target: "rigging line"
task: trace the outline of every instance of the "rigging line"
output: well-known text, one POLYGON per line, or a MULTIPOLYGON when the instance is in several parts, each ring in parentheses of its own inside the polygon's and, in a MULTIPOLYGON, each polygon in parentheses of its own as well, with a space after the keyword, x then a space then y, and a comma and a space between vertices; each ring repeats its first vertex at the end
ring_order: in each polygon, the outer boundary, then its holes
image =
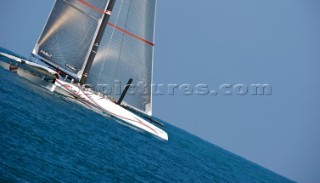
MULTIPOLYGON (((103 62, 103 64, 100 70, 98 78, 98 82, 99 82, 101 77, 102 71, 104 68, 106 62, 106 58, 110 50, 110 48, 113 36, 114 36, 115 29, 113 29, 110 39, 110 41, 109 42, 106 50, 107 50, 104 57, 103 62)), ((117 23, 120 16, 121 11, 123 4, 123 0, 122 0, 119 10, 116 20, 116 24, 117 23)))
MULTIPOLYGON (((122 52, 124 38, 124 34, 123 33, 121 40, 120 46, 120 50, 117 62, 116 71, 114 77, 115 78, 117 78, 118 74, 119 64, 122 52)), ((129 22, 127 22, 130 10, 131 10, 132 0, 130 0, 130 5, 129 3, 128 11, 126 13, 125 23, 124 27, 126 28, 127 27, 127 23, 129 22)))
MULTIPOLYGON (((128 31, 117 26, 115 25, 117 24, 113 24, 109 22, 108 21, 108 25, 114 28, 115 28, 121 32, 122 32, 131 36, 137 39, 150 45, 150 46, 154 46, 154 43, 153 43, 142 38, 128 31)), ((107 11, 105 12, 102 10, 88 3, 83 0, 78 0, 78 1, 92 9, 98 12, 103 14, 107 14, 111 15, 111 12, 107 11)))

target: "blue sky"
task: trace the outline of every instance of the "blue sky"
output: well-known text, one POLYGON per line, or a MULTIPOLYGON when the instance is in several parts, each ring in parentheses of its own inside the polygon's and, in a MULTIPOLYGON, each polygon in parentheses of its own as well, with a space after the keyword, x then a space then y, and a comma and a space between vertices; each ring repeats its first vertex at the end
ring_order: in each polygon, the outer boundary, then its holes
MULTIPOLYGON (((186 96, 178 93, 173 96, 166 95, 154 96, 154 115, 159 117, 200 137, 296 181, 303 182, 320 182, 319 170, 320 166, 320 132, 320 99, 319 95, 320 63, 320 1, 314 0, 259 0, 228 1, 216 0, 204 0, 200 1, 182 0, 169 1, 158 0, 154 74, 154 82, 168 84, 208 84, 210 89, 218 89, 221 84, 243 84, 247 86, 251 84, 270 84, 272 88, 272 95, 237 95, 237 93, 228 96, 221 94, 200 96, 196 95, 186 96)), ((0 45, 27 56, 33 48, 41 32, 54 1, 50 0, 34 0, 30 1, 14 0, 2 0, 0 15, 0 45)))

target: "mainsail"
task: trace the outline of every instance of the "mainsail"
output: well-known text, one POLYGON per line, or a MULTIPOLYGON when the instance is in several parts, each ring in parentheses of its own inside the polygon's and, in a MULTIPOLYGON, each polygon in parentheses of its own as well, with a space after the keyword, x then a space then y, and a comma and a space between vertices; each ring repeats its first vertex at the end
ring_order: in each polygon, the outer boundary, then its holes
MULTIPOLYGON (((128 105, 138 110, 151 115, 152 111, 152 92, 151 88, 153 60, 153 49, 155 17, 156 0, 116 0, 110 20, 100 43, 94 61, 88 65, 92 66, 88 73, 86 83, 92 85, 94 89, 118 99, 124 84, 132 77, 134 86, 124 100, 128 105), (119 84, 122 88, 117 88, 119 84)), ((108 0, 56 0, 55 4, 40 38, 33 51, 33 54, 50 65, 62 71, 77 80, 80 80, 88 63, 88 59, 104 15, 106 9, 109 2, 108 0)))
POLYGON ((124 101, 133 107, 150 115, 152 114, 152 92, 151 88, 153 60, 153 49, 156 0, 117 0, 111 17, 109 23, 90 72, 88 79, 88 83, 92 84, 98 91, 110 93, 114 98, 118 99, 120 96, 119 88, 117 86, 122 85, 121 90, 130 77, 131 79, 132 77, 134 86, 124 99, 124 101))

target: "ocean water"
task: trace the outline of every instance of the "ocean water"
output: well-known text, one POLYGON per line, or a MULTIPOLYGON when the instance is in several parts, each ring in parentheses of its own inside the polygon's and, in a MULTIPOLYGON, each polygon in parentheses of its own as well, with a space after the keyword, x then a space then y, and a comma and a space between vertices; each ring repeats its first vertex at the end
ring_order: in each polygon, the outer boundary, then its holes
POLYGON ((207 142, 167 123, 165 129, 169 135, 169 142, 161 141, 146 133, 138 132, 114 121, 77 105, 69 100, 45 90, 37 86, 9 71, 0 68, 0 182, 191 182, 229 182, 242 183, 263 182, 267 183, 274 182, 293 182, 288 179, 272 172, 207 142))

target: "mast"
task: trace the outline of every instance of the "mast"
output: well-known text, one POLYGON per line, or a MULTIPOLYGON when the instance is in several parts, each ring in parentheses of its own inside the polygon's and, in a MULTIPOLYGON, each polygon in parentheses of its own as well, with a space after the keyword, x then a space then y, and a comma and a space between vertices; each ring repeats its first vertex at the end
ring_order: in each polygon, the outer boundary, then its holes
POLYGON ((97 52, 105 30, 112 12, 116 0, 110 0, 108 4, 107 8, 103 16, 103 18, 102 22, 100 26, 96 37, 92 48, 88 58, 87 63, 83 72, 82 76, 80 80, 80 84, 85 84, 90 70, 94 60, 97 52))

